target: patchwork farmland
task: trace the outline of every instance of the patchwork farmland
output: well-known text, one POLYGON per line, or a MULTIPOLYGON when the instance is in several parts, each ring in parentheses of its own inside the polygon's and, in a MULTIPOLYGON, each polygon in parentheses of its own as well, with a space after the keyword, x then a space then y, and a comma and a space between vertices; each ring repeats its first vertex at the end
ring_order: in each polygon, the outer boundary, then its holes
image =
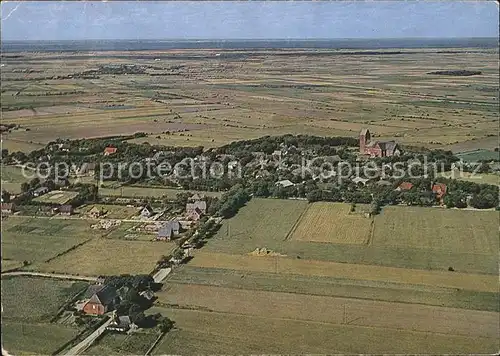
POLYGON ((268 352, 294 352, 307 348, 307 352, 362 352, 370 343, 370 350, 385 353, 437 352, 441 353, 490 351, 498 348, 499 314, 498 277, 494 268, 498 239, 491 225, 494 212, 457 211, 434 208, 388 207, 373 219, 356 212, 351 215, 348 204, 318 203, 272 199, 252 199, 236 216, 224 222, 220 230, 187 265, 181 267, 169 276, 155 308, 151 312, 159 311, 176 320, 178 330, 167 335, 157 348, 156 353, 180 353, 184 344, 193 353, 238 351, 251 353, 268 352), (253 254, 253 249, 266 247, 268 254, 253 254), (354 224, 350 217, 361 227, 366 223, 367 229, 345 228, 354 224), (314 335, 314 344, 303 334, 305 329, 314 335), (315 230, 324 231, 325 219, 329 222, 328 231, 321 235, 315 230), (296 344, 293 334, 301 332, 301 342, 296 344), (480 258, 490 262, 467 264, 480 258), (415 256, 417 260, 405 260, 403 256, 415 256), (326 236, 318 242, 314 236, 326 236), (458 228, 466 221, 466 229, 458 228), (317 343, 318 337, 325 341, 317 343))

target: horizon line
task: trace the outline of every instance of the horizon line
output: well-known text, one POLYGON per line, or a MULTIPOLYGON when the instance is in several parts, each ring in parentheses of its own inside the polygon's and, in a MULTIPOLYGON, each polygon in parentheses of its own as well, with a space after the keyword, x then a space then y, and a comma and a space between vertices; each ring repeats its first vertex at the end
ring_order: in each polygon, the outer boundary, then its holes
POLYGON ((1 39, 0 42, 46 42, 50 41, 55 42, 82 41, 320 41, 343 40, 443 40, 476 39, 494 39, 498 40, 498 36, 489 36, 487 37, 481 36, 479 37, 353 37, 313 38, 194 38, 139 38, 135 39, 131 38, 126 39, 124 38, 110 39, 106 38, 82 39, 1 39))

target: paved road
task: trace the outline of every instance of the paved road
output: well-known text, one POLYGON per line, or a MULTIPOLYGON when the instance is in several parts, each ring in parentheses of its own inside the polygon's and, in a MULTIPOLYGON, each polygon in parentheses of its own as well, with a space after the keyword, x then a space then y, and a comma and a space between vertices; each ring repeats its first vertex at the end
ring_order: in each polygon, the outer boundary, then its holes
POLYGON ((113 318, 110 318, 102 325, 86 338, 78 344, 66 352, 64 355, 77 355, 82 352, 86 350, 105 330, 107 326, 111 323, 112 319, 113 318))
POLYGON ((12 272, 6 272, 1 274, 2 276, 6 276, 10 275, 15 276, 36 276, 52 278, 61 279, 75 280, 79 280, 93 282, 97 280, 97 277, 83 276, 72 275, 66 274, 42 273, 40 272, 18 271, 14 271, 12 272))

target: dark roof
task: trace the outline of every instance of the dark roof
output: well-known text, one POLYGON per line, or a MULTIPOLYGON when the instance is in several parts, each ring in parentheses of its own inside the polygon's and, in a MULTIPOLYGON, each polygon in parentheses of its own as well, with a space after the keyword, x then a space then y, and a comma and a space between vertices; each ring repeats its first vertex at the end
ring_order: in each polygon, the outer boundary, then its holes
POLYGON ((89 299, 95 294, 104 288, 104 285, 95 284, 89 286, 84 294, 84 299, 89 299))
POLYGON ((45 186, 41 187, 40 187, 34 190, 34 193, 38 193, 45 192, 49 190, 48 187, 43 187, 45 186))
POLYGON ((164 224, 158 231, 158 237, 163 237, 170 238, 174 232, 179 230, 180 226, 179 222, 176 220, 171 220, 164 224))
POLYGON ((99 302, 103 305, 107 305, 111 304, 114 300, 116 296, 116 289, 110 286, 104 286, 104 288, 103 288, 93 295, 89 300, 95 302, 99 302))
POLYGON ((71 212, 73 211, 73 207, 71 205, 65 204, 67 205, 61 205, 59 209, 60 212, 64 213, 71 212))
POLYGON ((192 203, 188 203, 186 206, 186 210, 187 212, 191 212, 197 210, 201 211, 203 214, 206 210, 206 201, 196 201, 192 203))

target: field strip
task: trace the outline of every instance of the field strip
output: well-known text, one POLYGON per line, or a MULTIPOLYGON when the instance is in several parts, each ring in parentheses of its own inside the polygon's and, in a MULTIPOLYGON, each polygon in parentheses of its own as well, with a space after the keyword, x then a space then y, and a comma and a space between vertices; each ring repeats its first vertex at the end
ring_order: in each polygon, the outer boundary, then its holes
POLYGON ((195 267, 216 268, 262 272, 321 276, 352 279, 356 279, 397 283, 435 286, 489 292, 499 292, 498 276, 439 271, 408 269, 392 267, 343 263, 276 257, 259 257, 218 253, 198 252, 189 264, 195 267))
POLYGON ((307 205, 305 209, 303 209, 303 210, 298 218, 292 226, 288 233, 286 235, 284 239, 285 241, 290 239, 293 235, 295 231, 300 224, 307 212, 310 208, 311 204, 307 205))
POLYGON ((177 308, 197 309, 203 311, 210 311, 294 320, 308 321, 357 326, 382 328, 423 332, 430 332, 451 335, 466 335, 482 337, 496 337, 500 331, 500 327, 498 323, 499 313, 414 304, 365 300, 280 292, 259 291, 235 289, 225 287, 178 284, 172 287, 168 292, 159 292, 158 297, 160 302, 173 305, 177 308))

